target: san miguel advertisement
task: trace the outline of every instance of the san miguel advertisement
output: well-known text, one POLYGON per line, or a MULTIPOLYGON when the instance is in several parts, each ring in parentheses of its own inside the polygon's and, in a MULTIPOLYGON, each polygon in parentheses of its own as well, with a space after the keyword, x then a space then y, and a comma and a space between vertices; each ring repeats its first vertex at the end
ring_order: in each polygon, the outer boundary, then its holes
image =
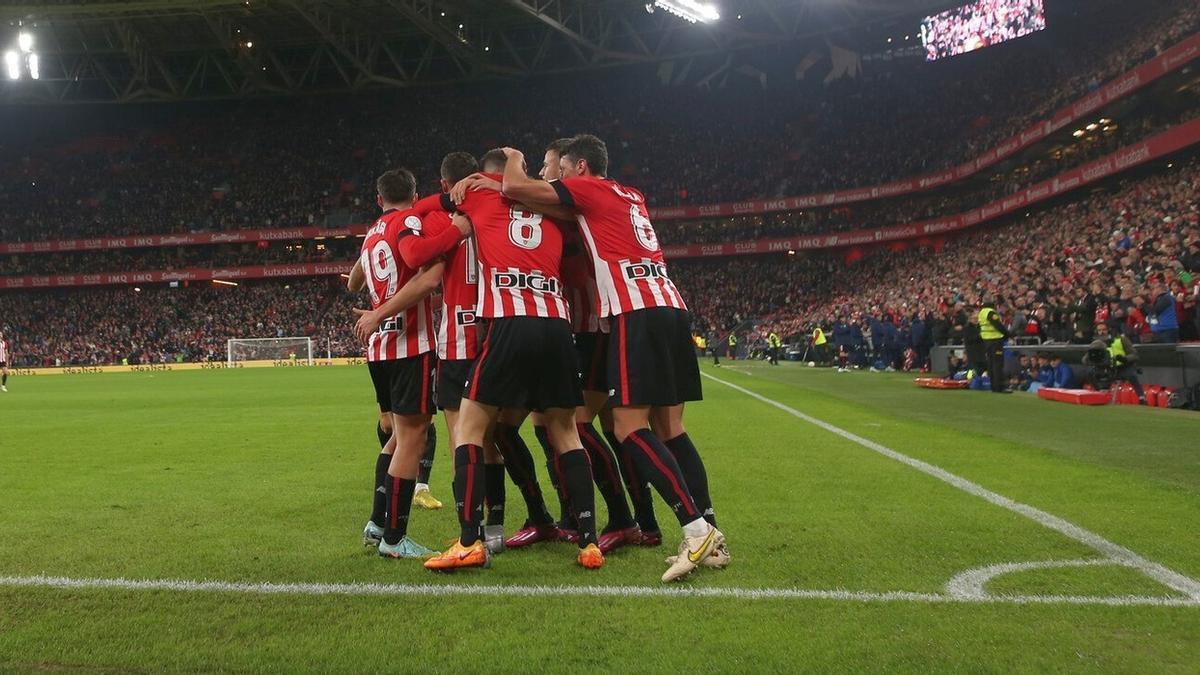
POLYGON ((170 271, 127 272, 111 273, 9 277, 0 277, 0 289, 28 289, 103 285, 205 281, 218 280, 234 280, 347 274, 351 268, 352 262, 330 262, 219 268, 215 269, 189 269, 170 271))
POLYGON ((365 226, 355 228, 322 228, 312 227, 269 229, 255 229, 214 232, 161 235, 121 236, 89 239, 0 244, 0 254, 85 251, 130 248, 137 248, 273 241, 309 240, 323 238, 345 237, 365 232, 365 226))

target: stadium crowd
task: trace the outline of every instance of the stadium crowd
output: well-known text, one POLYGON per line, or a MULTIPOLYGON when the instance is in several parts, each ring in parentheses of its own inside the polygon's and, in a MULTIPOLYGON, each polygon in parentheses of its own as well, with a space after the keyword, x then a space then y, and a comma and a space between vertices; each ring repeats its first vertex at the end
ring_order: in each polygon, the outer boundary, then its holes
POLYGON ((116 287, 0 293, 0 331, 10 340, 15 366, 76 366, 110 364, 168 364, 178 362, 225 361, 228 339, 256 337, 312 337, 314 342, 314 356, 323 356, 331 349, 335 355, 361 355, 363 349, 354 342, 349 323, 342 323, 330 334, 317 328, 335 302, 355 302, 344 293, 344 282, 337 277, 254 282, 243 281, 236 287, 199 283, 184 287, 116 287))
POLYGON ((832 208, 820 208, 760 215, 661 221, 655 224, 661 241, 669 245, 703 244, 816 234, 883 227, 956 214, 988 203, 1133 144, 1178 124, 1200 116, 1200 99, 1190 93, 1177 100, 1177 107, 1170 110, 1147 109, 1120 120, 1113 120, 1065 143, 1057 144, 1017 165, 994 173, 985 181, 973 181, 928 193, 847 204, 832 208))
POLYGON ((756 82, 735 80, 726 89, 664 88, 651 73, 476 87, 474 93, 447 98, 435 89, 357 97, 352 104, 332 97, 121 110, 119 119, 99 110, 89 122, 47 114, 35 123, 77 137, 65 145, 43 147, 40 134, 0 134, 0 152, 17 159, 0 168, 0 201, 9 206, 0 216, 0 241, 23 241, 88 236, 361 222, 371 213, 370 178, 401 161, 432 178, 449 130, 463 147, 487 147, 503 143, 540 149, 553 134, 564 135, 563 119, 615 139, 611 146, 620 177, 643 188, 653 205, 698 204, 873 184, 939 168, 967 159, 1057 107, 1139 62, 1200 26, 1200 9, 1172 0, 1150 0, 1134 5, 1116 0, 1096 0, 1079 16, 1063 16, 1058 28, 1024 42, 1022 47, 932 65, 912 61, 876 62, 861 75, 826 84, 807 80, 763 88, 756 82), (537 100, 536 106, 488 106, 502 90, 506 100, 537 100), (405 124, 396 126, 396 110, 405 110, 405 124))
MULTIPOLYGON (((644 189, 653 204, 701 203, 880 182, 957 162, 1197 29, 1200 11, 1194 4, 1154 0, 1133 8, 1115 0, 1096 0, 1097 9, 1064 26, 1053 43, 991 54, 987 59, 952 61, 935 70, 900 61, 855 81, 836 81, 819 97, 803 89, 732 92, 682 88, 664 97, 656 82, 625 78, 601 104, 590 94, 614 82, 564 80, 524 86, 540 105, 479 117, 474 106, 427 91, 363 97, 353 108, 331 99, 205 104, 182 110, 123 108, 122 132, 99 134, 112 120, 81 122, 74 141, 50 149, 0 133, 0 151, 19 159, 0 167, 0 241, 128 234, 366 221, 375 213, 369 178, 402 160, 420 167, 435 165, 450 131, 466 145, 489 147, 503 142, 540 148, 548 135, 567 133, 560 120, 593 120, 592 127, 611 138, 619 176, 644 189), (394 124, 397 104, 414 110, 403 129, 394 124), (676 114, 681 110, 704 110, 704 116, 676 114), (927 93, 938 90, 935 111, 927 93)), ((1001 310, 1016 334, 1054 342, 1088 341, 1100 321, 1138 341, 1196 338, 1200 268, 1199 171, 1195 162, 1017 220, 948 239, 937 255, 899 243, 876 251, 672 262, 672 273, 692 305, 699 330, 720 336, 754 319, 796 340, 823 323, 837 342, 856 338, 925 353, 931 344, 962 339, 973 307, 985 296, 1003 299, 1001 310), (1158 335, 1153 320, 1169 297, 1179 320, 1178 335, 1158 335)), ((309 336, 333 356, 362 354, 349 332, 355 302, 337 278, 243 282, 237 289, 198 283, 182 288, 51 290, 0 293, 0 328, 12 341, 17 366, 224 360, 226 340, 236 337, 309 336)), ((1197 112, 1194 107, 1133 117, 975 188, 819 210, 725 220, 656 224, 663 244, 700 243, 878 226, 957 212, 1083 162, 1197 112)), ((71 273, 353 259, 358 239, 342 241, 252 244, 0 257, 0 275, 71 273)), ((481 85, 480 102, 497 93, 481 85)))
POLYGON ((939 251, 899 243, 869 251, 676 263, 671 272, 688 293, 703 331, 722 336, 754 317, 761 318, 761 332, 773 330, 803 344, 815 326, 823 327, 835 349, 843 345, 864 355, 882 356, 890 366, 901 367, 906 350, 915 351, 914 367, 921 367, 934 344, 963 344, 983 299, 994 299, 1012 334, 1032 342, 1086 344, 1095 339, 1098 323, 1106 323, 1112 335, 1126 335, 1135 343, 1200 340, 1200 163, 1193 161, 1145 178, 1129 180, 1113 191, 1076 196, 1075 201, 946 240, 939 251), (1174 312, 1175 331, 1166 317, 1174 312))
MULTIPOLYGON (((865 346, 899 368, 909 347, 914 351, 912 367, 920 367, 934 344, 961 343, 984 296, 1000 300, 999 310, 1014 335, 1049 342, 1084 344, 1094 339, 1097 323, 1107 323, 1113 334, 1127 334, 1133 342, 1200 339, 1200 162, 1193 160, 1142 178, 1131 178, 1109 191, 1078 195, 1065 204, 947 239, 934 249, 898 244, 862 251, 672 261, 671 273, 692 307, 697 331, 719 340, 754 323, 762 331, 775 330, 792 342, 804 342, 815 324, 824 327, 834 345, 865 346), (1179 334, 1164 334, 1155 322, 1167 298, 1174 304, 1179 334)), ((0 293, 0 328, 11 338, 18 365, 50 365, 223 360, 228 338, 312 336, 321 355, 360 356, 361 348, 350 335, 354 307, 364 299, 347 293, 340 278, 243 282, 237 289, 195 283, 189 288, 114 288, 0 293)))

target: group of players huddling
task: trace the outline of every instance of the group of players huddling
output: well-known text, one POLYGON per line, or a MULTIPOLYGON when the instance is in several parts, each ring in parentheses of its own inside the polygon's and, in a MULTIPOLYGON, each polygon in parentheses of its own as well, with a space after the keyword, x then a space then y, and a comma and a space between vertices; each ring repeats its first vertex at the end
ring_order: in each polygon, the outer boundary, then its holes
POLYGON ((589 570, 603 566, 605 553, 625 545, 658 546, 662 541, 647 485, 652 485, 675 513, 684 532, 677 555, 669 557, 663 581, 679 580, 700 566, 725 567, 730 560, 724 536, 716 527, 704 465, 683 424, 684 403, 701 399, 700 375, 690 333, 690 314, 671 280, 641 193, 607 177, 608 149, 598 137, 581 135, 550 144, 538 179, 529 178, 523 154, 510 148, 491 150, 477 162, 468 152, 449 153, 440 166, 442 193, 417 200, 415 177, 404 168, 386 172, 376 181, 381 217, 368 231, 348 284, 352 291, 369 290, 372 311, 361 311, 355 332, 367 342, 367 362, 381 410, 373 512, 363 537, 385 557, 420 558, 431 571, 488 566, 492 552, 563 539, 579 543, 578 563, 589 570), (439 507, 427 488, 435 391, 437 408, 445 412, 454 450, 454 501, 462 533, 446 552, 435 553, 406 536, 411 503, 439 507), (556 523, 543 500, 531 452, 518 431, 525 418, 531 416, 563 514, 556 523), (504 472, 520 490, 530 517, 508 540, 503 539, 504 472), (597 533, 593 479, 607 505, 609 524, 597 533), (442 287, 441 321, 435 328, 432 294, 442 287), (634 502, 631 514, 622 483, 634 502), (600 416, 603 437, 593 423, 600 416))

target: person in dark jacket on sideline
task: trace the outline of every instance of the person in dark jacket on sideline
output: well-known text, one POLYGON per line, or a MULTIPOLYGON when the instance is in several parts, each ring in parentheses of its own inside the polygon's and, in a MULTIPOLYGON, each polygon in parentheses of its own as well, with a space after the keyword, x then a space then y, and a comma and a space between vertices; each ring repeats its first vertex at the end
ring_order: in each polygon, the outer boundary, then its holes
POLYGON ((910 325, 910 338, 912 346, 917 355, 915 367, 921 370, 925 369, 929 361, 930 349, 932 345, 932 341, 926 321, 925 313, 918 313, 913 319, 910 325))

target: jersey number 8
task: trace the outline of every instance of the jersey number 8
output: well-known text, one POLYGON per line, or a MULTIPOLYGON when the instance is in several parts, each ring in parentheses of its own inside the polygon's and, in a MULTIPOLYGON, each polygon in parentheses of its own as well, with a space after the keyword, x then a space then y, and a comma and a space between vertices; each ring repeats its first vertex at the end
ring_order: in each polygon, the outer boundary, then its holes
POLYGON ((526 212, 514 207, 510 211, 509 237, 511 242, 517 246, 529 250, 537 249, 542 240, 542 222, 543 218, 541 214, 526 212))

